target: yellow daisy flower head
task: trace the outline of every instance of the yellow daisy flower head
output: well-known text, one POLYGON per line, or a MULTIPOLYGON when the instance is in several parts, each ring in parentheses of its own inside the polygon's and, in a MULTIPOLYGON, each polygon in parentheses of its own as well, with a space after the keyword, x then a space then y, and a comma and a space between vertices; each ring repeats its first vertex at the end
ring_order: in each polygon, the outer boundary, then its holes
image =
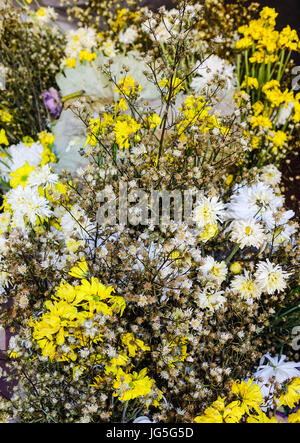
POLYGON ((24 188, 31 173, 31 172, 35 170, 35 167, 31 166, 30 166, 27 161, 23 166, 19 168, 14 172, 10 173, 10 178, 11 176, 10 182, 10 186, 13 188, 17 188, 20 184, 24 188))
POLYGON ((243 411, 243 413, 249 413, 251 409, 253 409, 259 412, 260 410, 260 406, 263 402, 263 398, 259 386, 255 384, 250 378, 247 382, 241 381, 237 381, 233 383, 231 391, 238 398, 233 403, 243 411))
POLYGON ((278 14, 274 8, 266 7, 264 7, 260 13, 260 15, 261 19, 269 23, 271 26, 275 26, 276 22, 276 17, 277 19, 278 14))
POLYGON ((226 406, 225 401, 226 403, 226 398, 217 397, 219 398, 209 407, 204 411, 203 415, 196 417, 194 421, 197 423, 238 423, 241 419, 244 413, 236 407, 231 408, 231 404, 226 406))
POLYGON ((291 409, 293 409, 300 399, 300 377, 297 377, 293 379, 291 383, 287 385, 286 392, 282 395, 280 396, 279 401, 279 406, 287 406, 291 409))
POLYGON ((88 266, 86 262, 85 258, 84 258, 79 262, 70 270, 69 275, 74 277, 75 278, 79 279, 83 279, 87 277, 89 275, 89 271, 88 266))
POLYGON ((115 392, 113 395, 117 397, 120 401, 125 402, 137 398, 142 397, 146 397, 151 393, 155 383, 147 374, 147 368, 144 369, 139 372, 127 373, 121 368, 119 368, 115 381, 113 385, 115 392))

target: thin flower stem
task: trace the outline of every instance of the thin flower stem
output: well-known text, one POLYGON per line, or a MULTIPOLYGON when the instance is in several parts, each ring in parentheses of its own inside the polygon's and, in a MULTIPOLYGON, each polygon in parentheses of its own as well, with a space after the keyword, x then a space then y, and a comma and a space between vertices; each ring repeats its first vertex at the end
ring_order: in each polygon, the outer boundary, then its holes
POLYGON ((225 261, 226 264, 228 265, 240 247, 240 245, 238 244, 236 244, 232 252, 231 253, 225 261))

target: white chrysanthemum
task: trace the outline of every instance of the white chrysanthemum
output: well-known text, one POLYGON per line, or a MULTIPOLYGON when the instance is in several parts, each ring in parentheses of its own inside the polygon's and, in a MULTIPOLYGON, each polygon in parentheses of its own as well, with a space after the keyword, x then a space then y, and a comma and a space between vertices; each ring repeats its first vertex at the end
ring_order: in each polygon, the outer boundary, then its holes
POLYGON ((7 150, 7 154, 8 156, 6 160, 2 159, 8 167, 6 167, 1 163, 0 169, 1 175, 7 179, 9 179, 9 174, 24 166, 26 162, 31 166, 35 167, 39 166, 42 160, 42 154, 44 150, 43 146, 39 143, 33 143, 29 148, 25 143, 18 143, 20 144, 10 146, 7 150))
POLYGON ((224 261, 220 262, 215 261, 213 257, 209 256, 204 259, 204 263, 200 266, 200 270, 203 275, 206 279, 211 279, 217 283, 220 284, 225 280, 228 270, 225 262, 224 261))
POLYGON ((292 362, 286 362, 286 355, 272 357, 269 353, 265 354, 260 361, 260 364, 253 376, 257 378, 261 379, 262 383, 266 383, 275 377, 275 381, 281 384, 288 380, 299 376, 300 363, 292 362))
POLYGON ((58 16, 54 9, 50 7, 43 7, 39 9, 38 9, 35 14, 35 17, 39 24, 44 25, 44 24, 48 24, 55 21, 56 20, 58 16))
POLYGON ((204 228, 208 224, 213 225, 218 221, 222 221, 224 216, 224 211, 225 205, 216 197, 208 198, 203 196, 197 203, 197 205, 194 210, 193 218, 196 223, 198 228, 204 228))
POLYGON ((230 239, 235 243, 240 245, 240 248, 249 247, 253 247, 260 248, 263 244, 266 238, 265 233, 261 225, 253 219, 249 219, 248 221, 240 220, 236 220, 232 223, 231 228, 231 232, 230 239))
POLYGON ((270 186, 260 181, 251 186, 244 186, 236 190, 232 196, 230 201, 226 206, 226 218, 228 219, 247 220, 251 218, 254 218, 265 221, 265 219, 270 218, 270 215, 277 212, 283 205, 283 198, 276 195, 270 186))
POLYGON ((25 187, 24 189, 21 185, 16 188, 11 190, 6 196, 6 200, 13 212, 11 226, 16 227, 24 228, 26 222, 28 221, 35 226, 37 217, 44 219, 49 218, 53 214, 49 206, 49 203, 47 199, 39 195, 37 188, 25 187))
POLYGON ((54 186, 58 181, 58 177, 56 174, 52 173, 51 169, 49 165, 44 165, 44 166, 33 171, 31 173, 29 176, 27 183, 30 186, 35 186, 39 187, 40 186, 53 188, 54 186))
POLYGON ((200 309, 205 309, 216 310, 223 306, 226 300, 227 299, 223 296, 224 292, 225 291, 219 291, 212 289, 206 289, 198 295, 198 302, 200 309))
POLYGON ((274 212, 274 213, 270 210, 266 210, 264 213, 263 217, 263 221, 265 222, 267 228, 270 230, 278 229, 282 230, 290 221, 295 215, 294 211, 290 210, 286 210, 280 209, 280 212, 274 212))
POLYGON ((255 278, 258 285, 262 291, 266 293, 271 294, 275 293, 276 291, 281 292, 286 288, 287 284, 287 279, 289 275, 288 273, 282 270, 281 266, 273 264, 268 260, 265 262, 258 262, 257 269, 255 274, 255 278))
POLYGON ((248 271, 244 271, 244 275, 239 275, 234 278, 231 284, 231 289, 239 295, 244 299, 249 300, 247 299, 259 298, 261 294, 261 291, 253 277, 252 277, 248 271))
POLYGON ((77 58, 77 56, 81 50, 88 50, 90 53, 97 43, 97 36, 96 31, 92 28, 79 28, 75 30, 66 31, 66 36, 67 42, 66 46, 65 51, 67 58, 77 58))
POLYGON ((135 27, 131 26, 132 27, 127 28, 125 32, 120 32, 119 37, 119 41, 124 44, 131 44, 137 39, 138 35, 138 33, 135 27))
POLYGON ((234 78, 234 66, 230 64, 225 60, 215 55, 211 55, 199 66, 196 72, 197 75, 193 78, 191 85, 192 89, 197 93, 201 94, 201 93, 213 79, 216 76, 226 80, 228 85, 231 86, 234 78))
POLYGON ((275 186, 279 184, 280 183, 282 174, 281 173, 276 167, 275 165, 267 165, 262 168, 260 176, 260 180, 264 183, 271 186, 275 186))

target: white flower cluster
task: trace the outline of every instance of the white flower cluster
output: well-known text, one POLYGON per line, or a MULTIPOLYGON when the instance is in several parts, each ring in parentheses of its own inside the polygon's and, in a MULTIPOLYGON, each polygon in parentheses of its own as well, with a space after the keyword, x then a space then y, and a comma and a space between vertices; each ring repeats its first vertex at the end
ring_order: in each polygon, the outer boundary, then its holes
POLYGON ((66 39, 67 41, 65 51, 67 58, 71 59, 75 59, 79 56, 81 51, 85 51, 92 52, 97 45, 98 41, 96 31, 92 28, 79 28, 75 30, 70 30, 66 32, 66 39))
POLYGON ((233 220, 231 227, 231 240, 243 247, 260 247, 265 243, 274 247, 281 245, 287 244, 296 230, 296 224, 289 221, 295 216, 293 210, 284 210, 284 200, 282 196, 275 193, 271 186, 271 182, 273 183, 277 182, 279 174, 272 168, 268 167, 262 171, 261 180, 266 179, 269 184, 259 181, 250 186, 244 185, 237 187, 226 208, 227 220, 233 220))

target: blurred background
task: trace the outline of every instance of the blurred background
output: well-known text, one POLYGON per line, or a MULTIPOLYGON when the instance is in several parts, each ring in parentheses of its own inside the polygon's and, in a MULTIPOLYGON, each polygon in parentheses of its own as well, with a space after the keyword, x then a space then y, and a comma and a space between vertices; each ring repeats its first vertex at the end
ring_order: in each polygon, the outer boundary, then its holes
MULTIPOLYGON (((278 21, 279 27, 282 28, 288 24, 293 28, 297 30, 300 35, 300 0, 258 0, 257 3, 261 4, 262 7, 267 6, 275 8, 279 12, 278 21)), ((39 0, 39 5, 54 7, 59 16, 59 22, 62 28, 68 29, 74 25, 72 23, 68 22, 65 7, 60 6, 60 0, 39 0)), ((172 8, 175 3, 171 0, 140 0, 140 6, 149 6, 154 10, 164 5, 168 8, 172 8)), ((89 3, 89 0, 81 0, 77 3, 83 6, 89 3)), ((295 58, 296 64, 300 64, 300 55, 296 55, 295 58)), ((227 3, 238 3, 238 0, 227 0, 227 3)), ((246 2, 251 4, 251 1, 246 2)))

